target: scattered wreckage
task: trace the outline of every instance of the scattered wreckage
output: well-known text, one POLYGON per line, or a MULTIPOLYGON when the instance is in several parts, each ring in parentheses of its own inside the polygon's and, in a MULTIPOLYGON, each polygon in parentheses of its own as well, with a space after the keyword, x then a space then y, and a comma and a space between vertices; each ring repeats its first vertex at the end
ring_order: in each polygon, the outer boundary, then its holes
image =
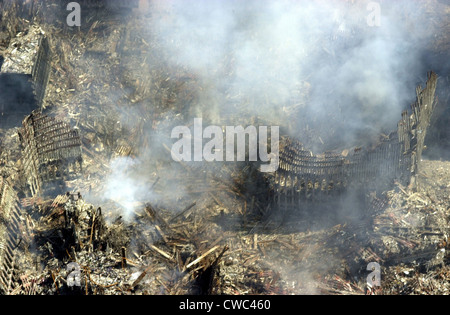
MULTIPOLYGON (((147 129, 156 130, 169 118, 162 113, 147 113, 139 100, 151 95, 144 76, 128 76, 116 67, 119 56, 148 49, 149 44, 125 27, 117 29, 113 21, 95 19, 80 37, 71 30, 43 23, 44 30, 29 21, 15 24, 27 30, 13 38, 1 72, 25 74, 33 89, 33 110, 21 114, 20 126, 0 132, 0 294, 291 294, 295 293, 362 294, 448 293, 449 270, 447 266, 449 246, 447 220, 450 188, 446 182, 436 182, 435 164, 421 161, 426 134, 436 105, 435 96, 438 78, 432 71, 424 88, 418 87, 416 101, 409 112, 403 112, 397 129, 370 147, 349 148, 339 152, 312 153, 297 139, 285 136, 280 141, 279 168, 272 174, 259 174, 251 164, 233 168, 225 164, 204 171, 180 162, 175 175, 159 164, 148 174, 151 190, 163 196, 179 194, 166 188, 184 180, 192 200, 181 194, 176 203, 142 201, 133 206, 131 222, 111 209, 121 208, 121 200, 110 200, 101 206, 87 200, 101 190, 99 179, 110 172, 109 160, 117 157, 133 159, 140 149, 149 144, 147 129), (123 101, 133 105, 143 119, 119 111, 119 117, 136 122, 126 133, 110 105, 111 99, 100 99, 101 88, 132 90, 123 101), (324 216, 334 216, 349 195, 361 201, 358 220, 338 220, 323 228, 323 214, 310 214, 316 209, 331 210, 324 216), (365 281, 366 265, 375 261, 384 267, 382 287, 368 287, 365 281), (95 40, 97 33, 111 33, 104 44, 95 40), (124 79, 105 83, 95 70, 102 71, 103 77, 124 79), (83 102, 70 97, 75 90, 83 102), (103 102, 104 110, 94 106, 97 102, 103 102), (91 69, 91 65, 102 62, 102 67, 91 69), (75 41, 79 51, 69 49, 75 41)), ((182 103, 176 97, 191 101, 194 93, 188 89, 197 82, 195 76, 172 72, 162 74, 156 102, 162 109, 182 103)), ((33 16, 40 7, 37 0, 20 6, 14 1, 3 1, 0 6, 12 16, 33 16)), ((441 162, 439 174, 449 176, 448 163, 441 162)), ((100 8, 105 4, 97 1, 83 1, 84 5, 100 8)), ((137 0, 126 4, 132 8, 138 7, 137 0)), ((7 117, 12 111, 0 107, 7 117)))

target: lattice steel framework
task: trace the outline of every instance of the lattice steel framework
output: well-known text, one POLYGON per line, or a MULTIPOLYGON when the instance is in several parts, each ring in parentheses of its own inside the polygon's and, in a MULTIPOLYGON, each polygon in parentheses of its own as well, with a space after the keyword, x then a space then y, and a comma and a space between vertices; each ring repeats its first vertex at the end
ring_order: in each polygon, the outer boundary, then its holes
POLYGON ((427 130, 435 104, 435 93, 437 82, 437 75, 431 71, 428 75, 428 80, 425 88, 416 87, 417 101, 411 106, 412 114, 404 111, 398 125, 398 129, 387 136, 382 137, 378 144, 370 148, 360 148, 342 153, 331 152, 320 155, 315 155, 305 149, 301 143, 295 139, 289 138, 283 138, 280 143, 279 170, 272 176, 273 202, 280 207, 301 205, 303 201, 321 201, 331 198, 348 189, 360 190, 364 192, 373 191, 381 192, 391 188, 395 181, 408 185, 415 186, 427 130))
POLYGON ((82 170, 81 140, 78 131, 71 128, 70 125, 53 117, 45 115, 38 111, 35 111, 24 119, 20 135, 23 151, 23 164, 24 174, 31 193, 34 196, 38 195, 50 185, 60 181, 69 180, 76 177, 82 170))
POLYGON ((14 279, 17 275, 15 273, 15 263, 17 248, 23 235, 23 221, 17 195, 8 181, 0 176, 0 294, 8 294, 13 289, 14 283, 14 279))

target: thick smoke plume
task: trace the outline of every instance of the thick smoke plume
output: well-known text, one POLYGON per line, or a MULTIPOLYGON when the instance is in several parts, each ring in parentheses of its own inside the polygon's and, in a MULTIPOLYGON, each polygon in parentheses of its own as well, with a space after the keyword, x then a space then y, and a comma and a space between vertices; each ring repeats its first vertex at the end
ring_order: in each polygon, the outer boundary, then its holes
MULTIPOLYGON (((157 128, 148 122, 143 125, 146 142, 138 154, 138 158, 115 158, 110 164, 111 173, 103 180, 102 198, 112 200, 123 209, 119 213, 127 221, 133 220, 133 214, 147 202, 153 204, 166 203, 171 205, 165 208, 178 213, 198 197, 189 196, 189 180, 169 180, 184 171, 182 165, 170 160, 170 130, 177 125, 191 126, 196 117, 215 125, 251 125, 256 124, 280 126, 282 132, 298 139, 316 154, 331 150, 341 150, 375 143, 380 135, 396 130, 401 114, 415 99, 415 87, 425 82, 427 70, 431 70, 423 57, 433 39, 426 23, 423 7, 414 1, 330 1, 202 0, 178 1, 162 0, 153 2, 150 18, 136 20, 144 32, 137 35, 148 44, 150 52, 143 52, 139 56, 150 69, 161 69, 164 74, 177 72, 187 74, 181 86, 194 90, 194 100, 184 100, 181 92, 175 103, 163 113, 155 97, 149 96, 139 104, 148 117, 157 112, 157 128), (381 16, 370 18, 379 4, 381 16), (155 178, 163 176, 155 187, 155 178)), ((341 196, 340 203, 331 209, 327 205, 320 209, 298 209, 306 219, 295 228, 317 230, 326 229, 343 222, 358 226, 367 201, 355 191, 341 196), (314 210, 322 210, 322 217, 314 217, 314 210)), ((309 293, 316 289, 306 284, 313 280, 308 273, 289 265, 276 267, 284 279, 293 279, 307 287, 309 293)), ((166 75, 163 79, 149 75, 151 84, 165 87, 178 84, 176 75, 166 75)), ((136 121, 126 117, 140 117, 139 113, 133 114, 129 111, 118 119, 125 128, 134 129, 136 121)), ((341 263, 339 258, 331 256, 316 270, 330 270, 341 263)), ((131 80, 145 69, 129 67, 127 73, 131 80)), ((192 166, 195 171, 210 165, 196 161, 192 166)), ((136 58, 133 54, 121 56, 124 65, 131 65, 126 58, 136 58)), ((113 95, 114 100, 123 99, 123 95, 113 95)), ((278 220, 275 213, 270 220, 278 220)))
POLYGON ((205 100, 212 100, 205 95, 215 95, 214 102, 199 105, 209 109, 214 108, 212 120, 228 113, 254 115, 269 121, 282 121, 292 134, 300 134, 307 128, 315 129, 325 144, 316 148, 321 150, 359 144, 366 144, 380 133, 394 130, 400 114, 414 99, 414 89, 419 75, 424 71, 418 61, 424 47, 428 44, 424 37, 424 31, 417 26, 408 24, 404 17, 421 11, 414 1, 378 2, 381 10, 380 25, 370 25, 370 1, 362 1, 357 4, 346 1, 164 1, 159 5, 166 14, 161 18, 156 16, 147 28, 156 37, 166 58, 171 64, 191 71, 208 83, 204 92, 205 100))
MULTIPOLYGON (((196 0, 192 1, 153 1, 151 19, 143 19, 145 34, 140 34, 150 43, 155 43, 151 56, 141 55, 148 63, 182 70, 196 78, 200 87, 195 103, 181 104, 180 112, 168 112, 168 117, 184 116, 184 120, 177 120, 177 124, 192 124, 193 118, 202 117, 219 125, 223 117, 230 117, 233 125, 251 125, 255 116, 266 125, 278 125, 288 134, 300 139, 307 148, 317 153, 332 149, 373 144, 380 134, 394 131, 402 113, 415 99, 415 86, 424 81, 427 69, 421 57, 433 38, 428 34, 421 6, 416 1, 359 1, 278 1, 196 0), (378 4, 380 9, 379 25, 370 18, 378 4), (154 51, 158 51, 160 58, 154 61, 154 51)), ((128 183, 124 196, 129 196, 124 208, 130 209, 139 195, 152 196, 149 181, 142 182, 136 175, 124 173, 124 160, 112 162, 111 183, 106 185, 113 194, 118 191, 113 178, 119 178, 119 186, 128 183), (134 178, 128 182, 129 175, 134 178)), ((171 154, 162 147, 161 142, 167 142, 170 132, 168 127, 166 136, 147 130, 150 139, 147 148, 140 153, 140 168, 154 169, 154 160, 164 161, 168 172, 173 172, 173 163, 168 162, 171 154)), ((173 187, 173 191, 184 191, 184 183, 178 183, 173 187)), ((151 111, 157 105, 148 100, 147 110, 151 111)), ((141 69, 129 69, 130 74, 141 69)), ((113 200, 122 198, 110 196, 113 200)))

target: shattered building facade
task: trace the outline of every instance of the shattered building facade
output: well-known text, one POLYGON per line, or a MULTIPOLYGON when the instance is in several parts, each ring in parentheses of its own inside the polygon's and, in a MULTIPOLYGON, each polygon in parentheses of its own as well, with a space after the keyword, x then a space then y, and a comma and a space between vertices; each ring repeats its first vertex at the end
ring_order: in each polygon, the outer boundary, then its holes
POLYGON ((46 116, 39 112, 34 112, 23 121, 23 128, 20 133, 20 138, 23 146, 24 172, 30 192, 33 197, 40 195, 43 190, 49 189, 45 187, 59 181, 63 186, 63 182, 82 172, 81 140, 77 131, 72 129, 68 124, 58 120, 53 117, 46 116))
POLYGON ((398 125, 398 130, 386 136, 382 136, 379 143, 370 148, 357 148, 340 153, 328 152, 318 156, 305 149, 300 142, 290 138, 283 139, 281 144, 279 169, 274 176, 274 202, 278 207, 301 206, 301 202, 307 200, 319 202, 329 197, 335 198, 339 192, 346 189, 359 190, 366 194, 371 191, 383 192, 392 189, 395 180, 405 186, 416 185, 426 134, 435 106, 435 94, 437 83, 437 74, 429 73, 426 88, 417 87, 417 100, 411 107, 413 112, 404 111, 398 125))
POLYGON ((51 53, 48 41, 46 37, 41 37, 39 44, 39 48, 35 63, 34 62, 32 73, 32 79, 34 86, 34 90, 36 97, 37 107, 40 108, 42 107, 45 94, 49 79, 51 65, 50 63, 51 53))
POLYGON ((22 213, 17 195, 13 188, 8 182, 9 181, 0 177, 0 294, 7 294, 11 292, 14 287, 14 284, 18 275, 15 262, 19 244, 23 239, 22 235, 26 232, 24 231, 22 213))

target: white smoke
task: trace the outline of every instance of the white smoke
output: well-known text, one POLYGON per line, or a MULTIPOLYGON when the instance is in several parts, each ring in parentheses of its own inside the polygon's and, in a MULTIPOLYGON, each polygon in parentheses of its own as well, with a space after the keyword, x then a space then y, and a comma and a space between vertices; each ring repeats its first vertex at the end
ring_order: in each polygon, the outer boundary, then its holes
POLYGON ((309 124, 321 134, 325 142, 341 137, 340 145, 347 146, 365 136, 373 136, 394 130, 403 110, 414 100, 415 78, 424 71, 418 59, 427 42, 424 38, 424 31, 416 26, 414 37, 410 33, 411 27, 404 18, 404 11, 412 12, 420 7, 412 1, 381 2, 381 26, 370 27, 368 18, 372 11, 368 10, 369 1, 361 1, 356 4, 348 1, 241 1, 197 0, 193 1, 170 1, 158 2, 164 14, 155 14, 148 26, 149 32, 156 38, 164 56, 174 66, 190 70, 209 84, 203 92, 220 96, 217 116, 230 112, 236 114, 243 112, 269 120, 276 118, 289 120, 296 127, 292 132, 298 134, 309 124), (298 102, 299 87, 305 87, 305 83, 312 88, 304 107, 297 110, 294 115, 287 115, 282 110, 292 102, 298 102), (322 124, 336 124, 333 135, 322 124))
MULTIPOLYGON (((230 112, 240 119, 248 115, 261 117, 269 122, 274 120, 292 128, 287 131, 301 139, 303 130, 310 129, 324 143, 313 143, 312 151, 367 144, 380 134, 395 130, 401 113, 414 99, 417 76, 424 74, 419 58, 428 41, 425 31, 415 25, 413 37, 410 33, 411 24, 403 17, 421 9, 416 3, 408 1, 387 2, 380 1, 381 15, 379 26, 371 27, 368 22, 368 1, 353 3, 346 1, 274 1, 197 0, 193 1, 154 1, 155 12, 151 18, 136 20, 145 23, 147 42, 156 44, 151 49, 159 51, 163 59, 148 62, 165 64, 194 74, 199 80, 201 96, 196 100, 205 104, 192 104, 188 106, 200 106, 200 113, 214 110, 217 117, 230 112), (301 107, 291 112, 284 111, 293 103, 297 103, 303 88, 308 95, 301 107)), ((148 190, 149 184, 143 185, 139 172, 128 171, 139 163, 142 170, 148 168, 148 160, 160 160, 166 163, 165 173, 173 167, 166 162, 170 157, 160 144, 166 140, 154 135, 147 148, 140 155, 140 163, 128 158, 115 159, 111 165, 112 172, 106 180, 107 197, 122 205, 128 217, 137 201, 149 197, 156 198, 148 190)), ((415 21, 422 21, 420 14, 416 14, 415 21)), ((146 106, 150 112, 155 104, 146 106)), ((176 190, 183 191, 181 183, 176 190)))
MULTIPOLYGON (((249 117, 242 114, 261 117, 269 121, 284 121, 284 127, 292 124, 291 136, 302 137, 301 131, 310 127, 326 145, 310 148, 322 152, 325 148, 348 147, 361 141, 365 144, 381 133, 395 130, 402 111, 414 100, 417 77, 432 69, 424 69, 420 58, 430 39, 426 35, 427 29, 419 26, 424 19, 419 5, 411 0, 379 1, 382 15, 380 26, 371 27, 367 20, 370 13, 367 8, 368 1, 319 1, 192 0, 174 1, 154 1, 157 8, 150 19, 145 19, 147 34, 142 34, 153 50, 158 50, 163 58, 157 60, 150 58, 156 54, 141 57, 150 63, 168 65, 183 72, 192 73, 198 80, 200 96, 197 100, 203 104, 189 104, 198 107, 200 114, 213 110, 217 117, 230 113, 240 119, 249 117), (301 103, 300 107, 292 111, 285 111, 294 103, 301 103), (303 89, 308 90, 305 99, 300 99, 303 89), (416 21, 415 26, 407 21, 416 21)), ((160 198, 151 190, 151 184, 143 178, 149 173, 151 161, 164 161, 165 166, 157 171, 169 177, 178 170, 167 161, 171 154, 159 148, 164 139, 156 137, 149 143, 148 152, 143 152, 139 161, 128 158, 114 159, 111 164, 112 173, 106 178, 106 197, 122 205, 124 219, 131 219, 138 201, 155 202, 160 198)), ((162 179, 160 185, 167 188, 167 200, 178 201, 180 195, 186 195, 188 181, 169 183, 162 179)), ((360 212, 359 203, 350 196, 342 202, 349 207, 340 216, 351 217, 360 212)), ((283 278, 309 282, 310 277, 301 272, 297 274, 289 268, 280 267, 283 278)), ((324 269, 340 264, 331 256, 324 269)), ((148 111, 156 106, 149 101, 148 111)), ((195 117, 186 117, 189 122, 195 117)), ((131 74, 137 69, 129 69, 131 74)))
POLYGON ((103 190, 103 195, 105 200, 111 200, 117 203, 122 208, 120 213, 125 221, 129 221, 133 219, 135 211, 139 205, 138 202, 144 202, 152 198, 152 193, 148 188, 148 186, 142 184, 142 181, 136 175, 136 167, 139 167, 139 161, 128 157, 119 157, 111 161, 110 166, 111 171, 105 180, 105 186, 103 190))

